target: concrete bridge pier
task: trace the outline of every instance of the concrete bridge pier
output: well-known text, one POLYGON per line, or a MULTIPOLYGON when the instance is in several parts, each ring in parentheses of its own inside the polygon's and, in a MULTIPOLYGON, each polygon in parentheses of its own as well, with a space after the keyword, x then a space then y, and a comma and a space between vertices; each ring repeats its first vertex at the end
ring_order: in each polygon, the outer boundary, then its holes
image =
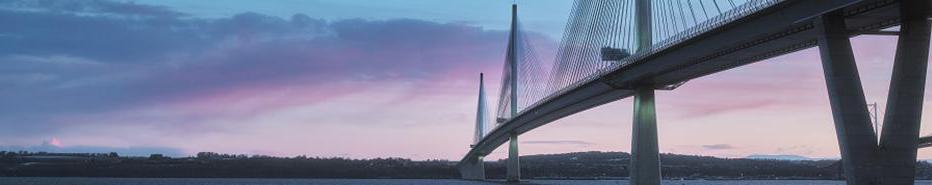
POLYGON ((820 35, 818 42, 838 140, 841 151, 843 169, 849 185, 914 185, 920 122, 930 43, 929 1, 919 1, 900 1, 900 6, 902 23, 899 35, 890 87, 881 139, 879 143, 875 140, 876 136, 871 124, 862 88, 846 28, 844 17, 840 11, 827 13, 815 20, 816 28, 820 35))
POLYGON ((876 141, 858 72, 847 31, 842 12, 838 11, 821 16, 815 21, 816 28, 819 33, 818 43, 834 121, 837 137, 841 151, 843 171, 849 185, 863 185, 878 184, 873 171, 873 159, 877 158, 876 149, 876 141))
POLYGON ((633 127, 631 157, 629 168, 630 181, 632 185, 660 185, 661 178, 659 154, 658 133, 656 123, 655 101, 654 96, 654 89, 649 87, 644 87, 636 90, 634 97, 634 106, 633 127))
POLYGON ((462 179, 471 180, 486 180, 485 172, 483 156, 478 156, 470 160, 464 161, 459 167, 460 174, 462 179))
MULTIPOLYGON (((651 86, 643 86, 635 89, 634 100, 634 106, 632 144, 630 164, 628 170, 629 170, 630 184, 635 185, 660 185, 661 180, 658 139, 654 98, 654 88, 651 86)), ((636 33, 638 48, 639 53, 649 50, 652 44, 651 0, 638 0, 635 1, 636 33)))
POLYGON ((928 19, 930 12, 930 0, 924 0, 908 1, 900 1, 901 19, 901 24, 888 97, 881 138, 879 145, 879 171, 882 184, 887 185, 913 184, 915 180, 915 167, 917 156, 918 142, 924 95, 924 89, 926 80, 930 39, 930 24, 928 19))
POLYGON ((509 141, 509 153, 506 166, 506 180, 509 182, 519 182, 521 178, 520 175, 521 171, 518 147, 518 133, 511 133, 509 141))

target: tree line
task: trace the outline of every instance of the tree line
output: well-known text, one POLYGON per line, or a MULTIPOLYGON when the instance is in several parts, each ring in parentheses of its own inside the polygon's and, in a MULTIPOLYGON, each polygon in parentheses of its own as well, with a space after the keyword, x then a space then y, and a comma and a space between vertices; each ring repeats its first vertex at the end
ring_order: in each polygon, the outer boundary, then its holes
MULTIPOLYGON (((456 161, 438 160, 417 161, 401 158, 385 158, 363 159, 309 157, 305 156, 279 157, 259 155, 225 154, 202 152, 195 156, 175 158, 154 154, 148 157, 134 157, 120 156, 115 153, 91 154, 28 152, 0 152, 0 176, 13 177, 31 176, 44 177, 123 177, 174 178, 399 178, 420 179, 459 178, 456 161)), ((671 179, 842 179, 841 165, 837 160, 807 160, 798 161, 727 158, 671 154, 661 154, 663 177, 671 179)), ((629 153, 621 152, 578 152, 572 153, 522 156, 522 177, 532 179, 622 179, 628 176, 629 153)), ((505 178, 504 160, 486 162, 487 176, 491 178, 505 178)), ((932 164, 925 162, 917 162, 917 177, 921 179, 932 179, 932 164)))

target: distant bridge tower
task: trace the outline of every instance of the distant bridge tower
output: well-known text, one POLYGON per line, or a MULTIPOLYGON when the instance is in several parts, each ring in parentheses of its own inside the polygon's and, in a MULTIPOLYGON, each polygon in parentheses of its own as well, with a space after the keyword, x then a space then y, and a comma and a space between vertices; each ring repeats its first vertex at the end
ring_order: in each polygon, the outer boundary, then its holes
MULTIPOLYGON (((485 135, 485 127, 489 121, 484 89, 484 75, 480 72, 480 78, 476 118, 474 137, 474 143, 469 147, 474 147, 485 135)), ((485 180, 484 156, 478 156, 465 162, 465 165, 460 166, 461 177, 464 179, 473 180, 485 180)))
POLYGON ((868 104, 869 111, 872 121, 872 123, 874 127, 874 131, 878 142, 880 141, 881 129, 881 124, 882 124, 879 120, 878 102, 874 102, 868 104))
POLYGON ((484 86, 484 74, 480 73, 479 93, 478 98, 478 105, 477 109, 475 130, 474 141, 474 145, 478 143, 485 135, 485 131, 486 131, 485 127, 488 121, 488 114, 487 105, 485 97, 484 86))

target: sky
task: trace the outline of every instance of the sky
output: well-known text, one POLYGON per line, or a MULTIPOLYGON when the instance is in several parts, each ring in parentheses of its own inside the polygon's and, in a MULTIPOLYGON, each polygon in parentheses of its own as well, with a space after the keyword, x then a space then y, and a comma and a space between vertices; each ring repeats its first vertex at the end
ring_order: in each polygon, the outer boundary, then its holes
MULTIPOLYGON (((244 154, 365 158, 386 157, 457 160, 468 150, 474 127, 479 72, 486 72, 489 98, 494 99, 504 57, 511 1, 501 0, 438 1, 432 0, 285 0, 263 1, 241 0, 215 1, 160 0, 117 1, 106 0, 80 1, 0 0, 0 54, 0 129, 0 150, 23 150, 63 152, 118 152, 124 155, 146 155, 153 152, 182 157, 203 151, 244 154)), ((817 158, 838 158, 838 148, 817 50, 811 49, 696 79, 673 91, 657 91, 657 105, 661 152, 736 157, 760 154, 800 155, 817 158)), ((628 98, 570 116, 522 135, 521 151, 524 155, 584 151, 630 151, 632 103, 628 98)), ((884 104, 891 71, 895 36, 860 36, 852 39, 868 101, 884 104)), ((567 0, 518 0, 524 31, 541 34, 536 44, 553 48, 559 41, 572 2, 567 0)), ((494 159, 506 156, 501 148, 488 157, 494 159)), ((932 151, 922 150, 919 158, 932 159, 932 151)), ((923 135, 932 134, 932 126, 922 127, 923 135)))

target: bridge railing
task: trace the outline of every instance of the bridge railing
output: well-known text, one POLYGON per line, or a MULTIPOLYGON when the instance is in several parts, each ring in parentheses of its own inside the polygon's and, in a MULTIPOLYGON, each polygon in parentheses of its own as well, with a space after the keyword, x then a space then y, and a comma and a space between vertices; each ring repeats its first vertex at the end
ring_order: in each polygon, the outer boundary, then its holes
POLYGON ((708 19, 674 35, 666 38, 657 43, 652 44, 650 48, 636 53, 630 57, 617 63, 610 71, 629 65, 655 53, 676 45, 682 42, 734 21, 769 7, 784 1, 785 0, 751 0, 735 8, 708 19))

